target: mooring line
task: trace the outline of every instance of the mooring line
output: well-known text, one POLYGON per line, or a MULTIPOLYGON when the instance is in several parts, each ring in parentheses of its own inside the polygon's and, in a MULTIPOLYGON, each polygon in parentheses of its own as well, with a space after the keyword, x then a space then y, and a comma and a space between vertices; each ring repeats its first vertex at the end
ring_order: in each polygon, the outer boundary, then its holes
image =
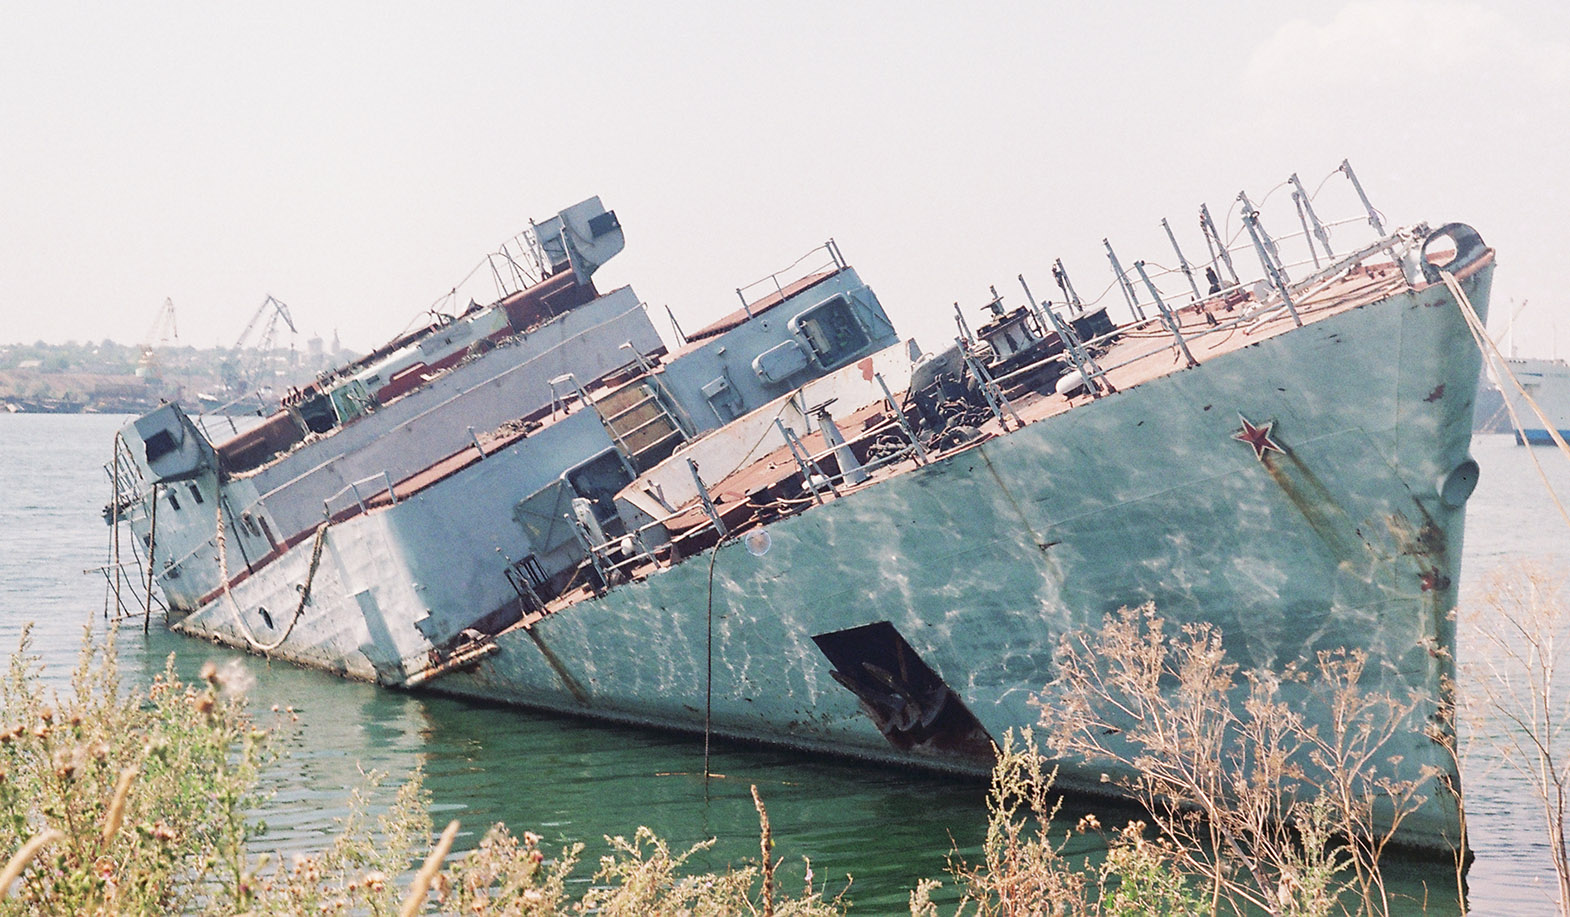
MULTIPOLYGON (((1570 447, 1560 435, 1555 424, 1550 421, 1536 402, 1526 391, 1508 365, 1507 361, 1493 340, 1488 336, 1481 320, 1466 294, 1452 273, 1440 269, 1440 275, 1459 307, 1464 320, 1483 357, 1493 368, 1496 364, 1502 378, 1508 378, 1516 391, 1536 415, 1561 453, 1570 460, 1570 447)), ((1570 527, 1570 514, 1554 489, 1534 450, 1528 445, 1527 451, 1550 497, 1565 523, 1570 527)), ((1525 430, 1508 396, 1504 402, 1514 428, 1525 443, 1525 430)))
POLYGON ((233 597, 229 581, 226 552, 226 539, 223 520, 221 493, 217 503, 216 528, 216 540, 218 551, 223 595, 228 599, 232 614, 242 637, 253 650, 265 654, 276 650, 286 641, 303 614, 304 608, 308 601, 323 549, 329 522, 324 521, 317 528, 306 578, 300 588, 300 598, 294 613, 283 634, 272 644, 264 644, 257 640, 243 616, 237 601, 233 597))

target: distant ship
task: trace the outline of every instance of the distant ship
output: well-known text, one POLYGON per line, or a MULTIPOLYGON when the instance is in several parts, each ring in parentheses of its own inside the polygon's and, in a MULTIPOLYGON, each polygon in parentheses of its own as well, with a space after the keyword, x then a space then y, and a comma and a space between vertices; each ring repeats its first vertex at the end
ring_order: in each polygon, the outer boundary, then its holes
POLYGON ((1570 367, 1563 359, 1511 358, 1503 361, 1537 409, 1533 408, 1509 380, 1501 380, 1497 386, 1502 402, 1499 412, 1505 414, 1506 431, 1513 428, 1508 416, 1513 415, 1521 426, 1513 430, 1518 444, 1537 445, 1553 444, 1553 439, 1549 431, 1550 426, 1564 439, 1570 442, 1570 367))
MULTIPOLYGON (((138 417, 117 435, 108 518, 133 530, 177 631, 376 683, 938 770, 985 773, 1005 729, 1032 724, 1058 641, 1120 607, 1152 602, 1169 620, 1218 624, 1235 663, 1274 670, 1323 648, 1363 649, 1371 659, 1365 684, 1429 698, 1389 749, 1395 776, 1457 775, 1445 746, 1464 508, 1479 473, 1468 448, 1480 362, 1446 273, 1485 318, 1494 252, 1461 223, 1386 231, 1372 206, 1354 220, 1370 239, 1336 253, 1311 207, 1303 221, 1314 264, 1288 264, 1244 195, 1242 218, 1265 279, 1243 280, 1206 209, 1200 216, 1211 260, 1160 273, 1142 260, 1125 270, 1106 246, 1128 321, 1081 300, 1060 261, 1052 270, 1059 302, 1030 294, 1012 309, 996 291, 951 342, 925 347, 900 337, 879 299, 831 241, 791 268, 740 290, 736 311, 667 347, 630 287, 600 291, 592 275, 625 245, 621 221, 594 197, 535 224, 489 264, 500 294, 397 339, 287 398, 261 425, 218 444, 174 404, 138 417)), ((1455 796, 1435 789, 1401 829, 1408 845, 1450 851, 1461 839, 1455 796)), ((1064 767, 1062 785, 1096 792, 1100 775, 1064 767)))

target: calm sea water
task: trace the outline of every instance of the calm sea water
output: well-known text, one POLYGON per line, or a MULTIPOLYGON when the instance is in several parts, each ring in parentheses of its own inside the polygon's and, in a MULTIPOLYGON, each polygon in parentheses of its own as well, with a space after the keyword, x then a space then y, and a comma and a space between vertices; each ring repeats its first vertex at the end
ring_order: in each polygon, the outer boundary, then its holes
MULTIPOLYGON (((319 848, 364 770, 386 771, 394 783, 416 767, 424 767, 438 825, 459 818, 469 845, 494 821, 542 833, 551 842, 585 841, 591 859, 604 849, 601 838, 648 825, 677 846, 718 838, 700 863, 711 868, 757 856, 757 822, 748 787, 757 784, 768 805, 780 855, 811 857, 815 876, 842 884, 849 875, 857 914, 905 913, 908 890, 922 877, 941 876, 950 850, 974 853, 984 831, 984 786, 974 782, 819 760, 783 752, 722 745, 714 755, 713 770, 727 776, 704 783, 702 740, 375 689, 168 635, 155 624, 150 635, 128 626, 119 635, 126 678, 145 681, 172 652, 187 678, 207 659, 241 658, 258 680, 252 694, 257 706, 292 705, 300 712, 300 728, 271 779, 277 795, 267 813, 269 847, 286 851, 319 848)), ((98 513, 110 495, 102 466, 121 418, 99 415, 0 415, 0 649, 14 647, 23 624, 33 623, 35 644, 54 678, 65 679, 87 625, 101 621, 106 596, 102 577, 84 572, 105 562, 109 534, 98 513)), ((1470 872, 1470 906, 1476 914, 1550 913, 1554 881, 1536 808, 1524 784, 1509 771, 1469 758, 1464 773, 1476 860, 1470 872)), ((1481 436, 1472 447, 1484 473, 1469 508, 1462 603, 1474 598, 1485 571, 1526 556, 1560 569, 1570 560, 1570 533, 1556 515, 1527 451, 1503 436, 1481 436)), ((1453 883, 1443 865, 1400 868, 1403 891, 1441 901, 1453 883)), ((1560 491, 1570 496, 1570 466, 1548 448, 1535 453, 1560 491)), ((1428 913, 1450 913, 1455 905, 1437 904, 1428 913)))

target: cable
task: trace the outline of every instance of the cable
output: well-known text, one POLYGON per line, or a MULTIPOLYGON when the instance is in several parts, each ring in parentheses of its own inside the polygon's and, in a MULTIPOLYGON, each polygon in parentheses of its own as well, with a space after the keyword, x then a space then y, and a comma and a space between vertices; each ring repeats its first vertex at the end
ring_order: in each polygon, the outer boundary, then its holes
POLYGON ((711 775, 710 756, 712 709, 713 659, 713 609, 714 577, 715 566, 720 549, 730 539, 722 538, 711 551, 711 559, 708 571, 707 624, 706 690, 704 728, 704 769, 705 787, 711 775))
MULTIPOLYGON (((1542 423, 1561 453, 1570 459, 1570 448, 1550 421, 1520 383, 1484 327, 1474 308, 1457 280, 1448 270, 1440 269, 1440 276, 1459 306, 1464 319, 1483 357, 1492 364, 1496 356, 1499 368, 1542 423)), ((1550 496, 1564 521, 1570 527, 1570 514, 1555 491, 1535 453, 1529 447, 1528 452, 1550 496)), ((1504 398, 1514 428, 1524 436, 1524 429, 1509 399, 1504 398)))
POLYGON ((259 643, 241 613, 238 603, 233 597, 229 582, 226 552, 226 538, 222 511, 223 501, 220 493, 217 500, 216 537, 220 566, 220 574, 224 596, 228 599, 234 619, 242 636, 254 651, 266 654, 278 649, 288 638, 299 620, 308 601, 330 523, 325 521, 317 527, 306 579, 300 587, 300 598, 289 624, 278 640, 270 644, 259 643))

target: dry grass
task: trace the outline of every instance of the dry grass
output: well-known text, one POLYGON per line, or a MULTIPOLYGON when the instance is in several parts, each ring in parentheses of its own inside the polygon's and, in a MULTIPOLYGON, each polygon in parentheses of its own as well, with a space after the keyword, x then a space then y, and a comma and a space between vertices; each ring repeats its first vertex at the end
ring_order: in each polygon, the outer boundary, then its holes
POLYGON ((1566 841, 1567 816, 1570 812, 1570 683, 1570 668, 1564 655, 1570 652, 1570 610, 1566 604, 1565 577, 1528 562, 1497 570, 1488 577, 1479 606, 1465 610, 1462 623, 1481 640, 1475 655, 1463 663, 1462 683, 1468 690, 1460 705, 1476 757, 1516 772, 1538 806, 1550 857, 1557 879, 1557 904, 1560 914, 1570 914, 1570 857, 1566 841))
POLYGON ((1381 865, 1391 839, 1431 786, 1435 772, 1407 779, 1391 775, 1385 743, 1411 724, 1421 701, 1363 689, 1364 657, 1350 652, 1319 653, 1310 666, 1278 672, 1243 671, 1228 660, 1219 631, 1199 624, 1172 630, 1150 606, 1107 617, 1100 632, 1065 640, 1058 658, 1060 676, 1037 703, 1051 751, 1125 777, 1108 778, 1144 806, 1169 846, 1172 866, 1201 884, 1214 911, 1256 909, 1272 915, 1390 914, 1392 906, 1381 865))
POLYGON ((547 855, 534 833, 516 837, 499 824, 466 856, 448 856, 459 826, 454 821, 433 845, 428 799, 418 772, 404 782, 387 812, 374 820, 366 814, 379 777, 355 794, 333 840, 322 852, 284 858, 256 850, 260 836, 258 779, 272 758, 272 730, 258 728, 244 708, 244 667, 204 667, 201 684, 184 684, 170 666, 143 691, 121 692, 113 649, 86 642, 69 697, 59 698, 43 686, 25 637, 0 688, 5 720, 0 729, 0 850, 10 851, 0 886, 0 915, 247 915, 456 913, 490 915, 766 915, 770 917, 826 917, 844 914, 846 903, 807 886, 795 897, 776 889, 768 815, 756 792, 763 860, 719 873, 689 874, 686 861, 708 843, 677 853, 645 828, 629 839, 612 837, 582 897, 568 895, 568 879, 580 863, 581 844, 547 855))
POLYGON ((270 757, 267 735, 239 714, 239 698, 224 690, 215 669, 203 685, 183 684, 170 668, 135 696, 121 696, 113 651, 86 641, 67 696, 44 690, 25 635, 0 688, 0 850, 19 850, 30 838, 57 836, 39 849, 17 879, 0 889, 0 914, 178 913, 243 905, 243 847, 256 828, 245 816, 260 800, 255 791, 259 770, 270 757))
MULTIPOLYGON (((283 722, 261 729, 244 709, 244 670, 205 668, 199 684, 184 684, 170 667, 142 691, 121 691, 112 648, 86 643, 67 698, 45 691, 25 641, 0 686, 0 851, 8 851, 0 914, 412 914, 819 917, 845 913, 851 902, 806 884, 796 896, 778 889, 773 837, 764 803, 753 791, 760 822, 760 859, 719 872, 695 872, 689 862, 712 841, 677 852, 647 829, 607 840, 586 884, 573 879, 585 865, 582 844, 546 852, 538 835, 495 827, 467 854, 450 854, 454 825, 436 842, 419 773, 404 781, 384 815, 367 816, 376 780, 355 795, 333 841, 320 852, 284 859, 258 850, 258 781, 283 722)), ((1110 616, 1100 631, 1067 640, 1058 659, 1060 676, 1037 701, 1050 753, 1129 775, 1117 784, 1146 807, 1149 819, 1107 829, 1089 815, 1070 830, 1055 829, 1054 767, 1029 733, 1005 736, 988 799, 988 829, 978 857, 949 859, 955 917, 1051 914, 1078 917, 1231 913, 1389 915, 1395 907, 1382 868, 1391 835, 1431 785, 1384 776, 1383 747, 1428 701, 1365 690, 1361 655, 1323 652, 1302 668, 1274 674, 1243 671, 1228 661, 1220 633, 1200 625, 1173 630, 1149 607, 1110 616), (1106 856, 1094 862, 1067 856, 1070 840, 1089 833, 1106 856)), ((1570 703, 1559 689, 1559 654, 1570 644, 1560 582, 1535 574, 1495 583, 1481 612, 1493 651, 1471 679, 1487 689, 1475 708, 1510 728, 1495 733, 1512 766, 1522 769, 1539 797, 1561 879, 1561 900, 1570 906, 1570 872, 1564 838, 1570 795, 1570 703)), ((910 894, 911 915, 939 917, 938 881, 927 880, 910 894)))
MULTIPOLYGON (((955 917, 1022 917, 1048 914, 1063 917, 1137 917, 1141 915, 1199 916, 1211 913, 1210 906, 1184 871, 1179 853, 1167 839, 1147 839, 1143 822, 1133 821, 1108 834, 1094 815, 1081 818, 1074 829, 1053 833, 1060 806, 1052 792, 1055 775, 1027 729, 1018 739, 1006 733, 988 794, 988 828, 979 861, 971 862, 956 853, 950 856, 949 875, 963 896, 954 911, 955 917), (1097 834, 1107 853, 1099 866, 1084 858, 1076 862, 1065 854, 1077 834, 1097 834)), ((941 884, 929 879, 912 892, 910 906, 913 917, 939 917, 940 910, 930 898, 941 884)))

